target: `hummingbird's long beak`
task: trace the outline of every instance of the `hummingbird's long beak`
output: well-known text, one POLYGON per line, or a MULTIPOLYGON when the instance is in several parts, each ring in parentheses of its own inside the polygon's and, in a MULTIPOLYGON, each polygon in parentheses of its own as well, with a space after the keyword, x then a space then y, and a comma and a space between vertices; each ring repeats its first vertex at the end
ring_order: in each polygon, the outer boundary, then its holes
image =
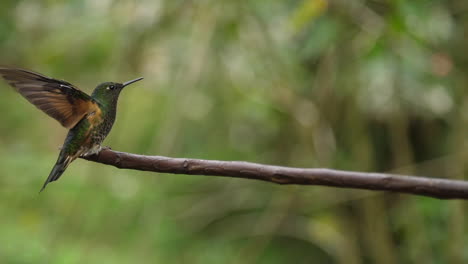
POLYGON ((129 81, 128 81, 122 84, 123 86, 122 88, 138 81, 142 80, 144 78, 142 77, 136 79, 129 81))

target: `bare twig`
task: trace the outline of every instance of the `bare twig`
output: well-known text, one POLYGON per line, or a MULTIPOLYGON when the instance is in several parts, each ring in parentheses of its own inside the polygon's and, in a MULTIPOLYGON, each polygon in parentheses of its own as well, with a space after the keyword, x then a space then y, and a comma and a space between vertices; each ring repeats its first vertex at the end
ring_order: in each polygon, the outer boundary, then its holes
POLYGON ((127 153, 104 149, 99 154, 84 158, 96 162, 114 166, 118 168, 178 174, 221 176, 259 180, 281 184, 316 185, 386 191, 420 195, 443 199, 468 199, 468 182, 464 181, 421 177, 392 174, 356 172, 317 168, 294 168, 259 164, 240 161, 223 161, 165 157, 161 156, 149 156, 127 153))

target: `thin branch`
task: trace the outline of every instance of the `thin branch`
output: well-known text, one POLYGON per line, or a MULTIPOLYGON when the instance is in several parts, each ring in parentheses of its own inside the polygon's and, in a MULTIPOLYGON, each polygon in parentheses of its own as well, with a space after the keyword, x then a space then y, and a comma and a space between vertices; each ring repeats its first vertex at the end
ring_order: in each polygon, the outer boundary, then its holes
POLYGON ((147 156, 115 151, 108 149, 104 149, 99 154, 88 157, 84 159, 125 169, 130 169, 165 173, 218 176, 260 180, 280 184, 319 185, 336 187, 386 191, 427 196, 442 199, 468 199, 468 182, 464 181, 421 177, 392 174, 356 172, 317 168, 297 168, 266 165, 240 161, 224 161, 178 158, 173 158, 161 156, 147 156))

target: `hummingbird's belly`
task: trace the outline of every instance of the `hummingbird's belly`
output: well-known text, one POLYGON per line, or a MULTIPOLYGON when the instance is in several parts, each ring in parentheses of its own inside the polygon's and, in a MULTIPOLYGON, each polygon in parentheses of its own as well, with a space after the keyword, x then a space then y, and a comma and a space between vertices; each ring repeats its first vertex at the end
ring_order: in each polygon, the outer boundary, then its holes
POLYGON ((93 131, 91 133, 87 146, 83 148, 83 153, 82 155, 86 156, 95 154, 99 153, 101 149, 102 149, 101 144, 109 133, 112 127, 112 123, 104 123, 99 126, 93 131))
POLYGON ((109 133, 113 125, 112 119, 108 121, 105 121, 102 123, 92 132, 91 137, 91 144, 94 145, 101 145, 101 144, 107 136, 109 133))

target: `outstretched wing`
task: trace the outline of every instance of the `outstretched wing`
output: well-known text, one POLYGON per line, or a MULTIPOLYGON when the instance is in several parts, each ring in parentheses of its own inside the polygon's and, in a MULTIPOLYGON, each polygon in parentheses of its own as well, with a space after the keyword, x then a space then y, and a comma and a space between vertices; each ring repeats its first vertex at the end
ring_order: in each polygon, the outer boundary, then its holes
POLYGON ((93 112, 98 107, 96 103, 91 97, 68 82, 47 77, 37 73, 21 69, 5 68, 0 68, 0 75, 24 97, 30 102, 50 116, 56 119, 66 128, 72 128, 87 114, 93 112))

